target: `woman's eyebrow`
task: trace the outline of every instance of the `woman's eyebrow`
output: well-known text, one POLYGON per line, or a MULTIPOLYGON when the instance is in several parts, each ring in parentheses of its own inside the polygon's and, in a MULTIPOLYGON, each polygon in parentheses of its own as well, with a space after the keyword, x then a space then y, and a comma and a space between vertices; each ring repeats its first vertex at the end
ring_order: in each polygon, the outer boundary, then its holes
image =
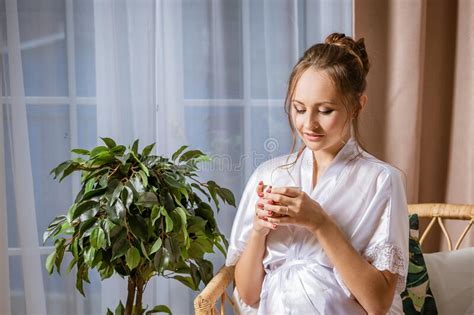
MULTIPOLYGON (((322 105, 327 104, 336 105, 336 103, 332 101, 326 100, 328 101, 324 100, 326 101, 322 101, 314 103, 312 104, 317 106, 319 105, 322 105)), ((295 99, 292 101, 300 104, 306 106, 304 103, 295 99)))

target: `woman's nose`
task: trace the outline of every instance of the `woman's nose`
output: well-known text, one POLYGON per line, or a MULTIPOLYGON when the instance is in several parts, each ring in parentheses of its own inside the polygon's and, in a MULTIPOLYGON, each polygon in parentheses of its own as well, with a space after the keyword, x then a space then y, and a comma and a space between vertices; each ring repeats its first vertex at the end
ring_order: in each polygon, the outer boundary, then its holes
POLYGON ((307 130, 314 130, 318 129, 320 125, 318 119, 317 119, 313 117, 307 116, 309 117, 305 120, 304 125, 307 130))

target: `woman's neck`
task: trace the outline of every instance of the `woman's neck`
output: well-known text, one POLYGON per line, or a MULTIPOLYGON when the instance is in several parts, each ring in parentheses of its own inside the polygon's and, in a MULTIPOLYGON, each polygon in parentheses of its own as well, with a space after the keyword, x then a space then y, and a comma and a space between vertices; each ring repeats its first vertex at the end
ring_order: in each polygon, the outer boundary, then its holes
POLYGON ((335 157, 337 154, 343 147, 348 140, 349 142, 350 137, 345 137, 347 138, 333 146, 324 150, 312 151, 313 157, 313 167, 317 173, 320 173, 326 169, 335 157))

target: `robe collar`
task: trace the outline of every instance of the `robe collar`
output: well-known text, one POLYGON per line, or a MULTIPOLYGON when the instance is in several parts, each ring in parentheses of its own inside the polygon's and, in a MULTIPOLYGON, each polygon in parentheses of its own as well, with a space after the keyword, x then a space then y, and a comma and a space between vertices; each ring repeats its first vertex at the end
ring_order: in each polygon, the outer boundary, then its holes
POLYGON ((300 181, 299 184, 303 191, 312 197, 316 197, 323 187, 328 188, 336 183, 339 176, 346 165, 351 159, 357 155, 360 149, 357 144, 354 137, 351 137, 338 152, 319 179, 314 189, 311 189, 313 172, 313 151, 307 147, 304 149, 301 158, 301 164, 299 177, 300 181))

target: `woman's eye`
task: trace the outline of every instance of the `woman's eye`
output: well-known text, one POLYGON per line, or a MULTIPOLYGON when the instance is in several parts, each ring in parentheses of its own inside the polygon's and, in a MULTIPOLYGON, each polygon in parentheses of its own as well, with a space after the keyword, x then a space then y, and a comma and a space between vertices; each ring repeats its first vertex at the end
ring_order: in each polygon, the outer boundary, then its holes
POLYGON ((295 111, 298 113, 302 113, 306 111, 304 110, 299 110, 295 108, 295 111))
POLYGON ((334 111, 332 110, 328 110, 326 111, 320 111, 320 113, 324 115, 328 115, 334 111))

